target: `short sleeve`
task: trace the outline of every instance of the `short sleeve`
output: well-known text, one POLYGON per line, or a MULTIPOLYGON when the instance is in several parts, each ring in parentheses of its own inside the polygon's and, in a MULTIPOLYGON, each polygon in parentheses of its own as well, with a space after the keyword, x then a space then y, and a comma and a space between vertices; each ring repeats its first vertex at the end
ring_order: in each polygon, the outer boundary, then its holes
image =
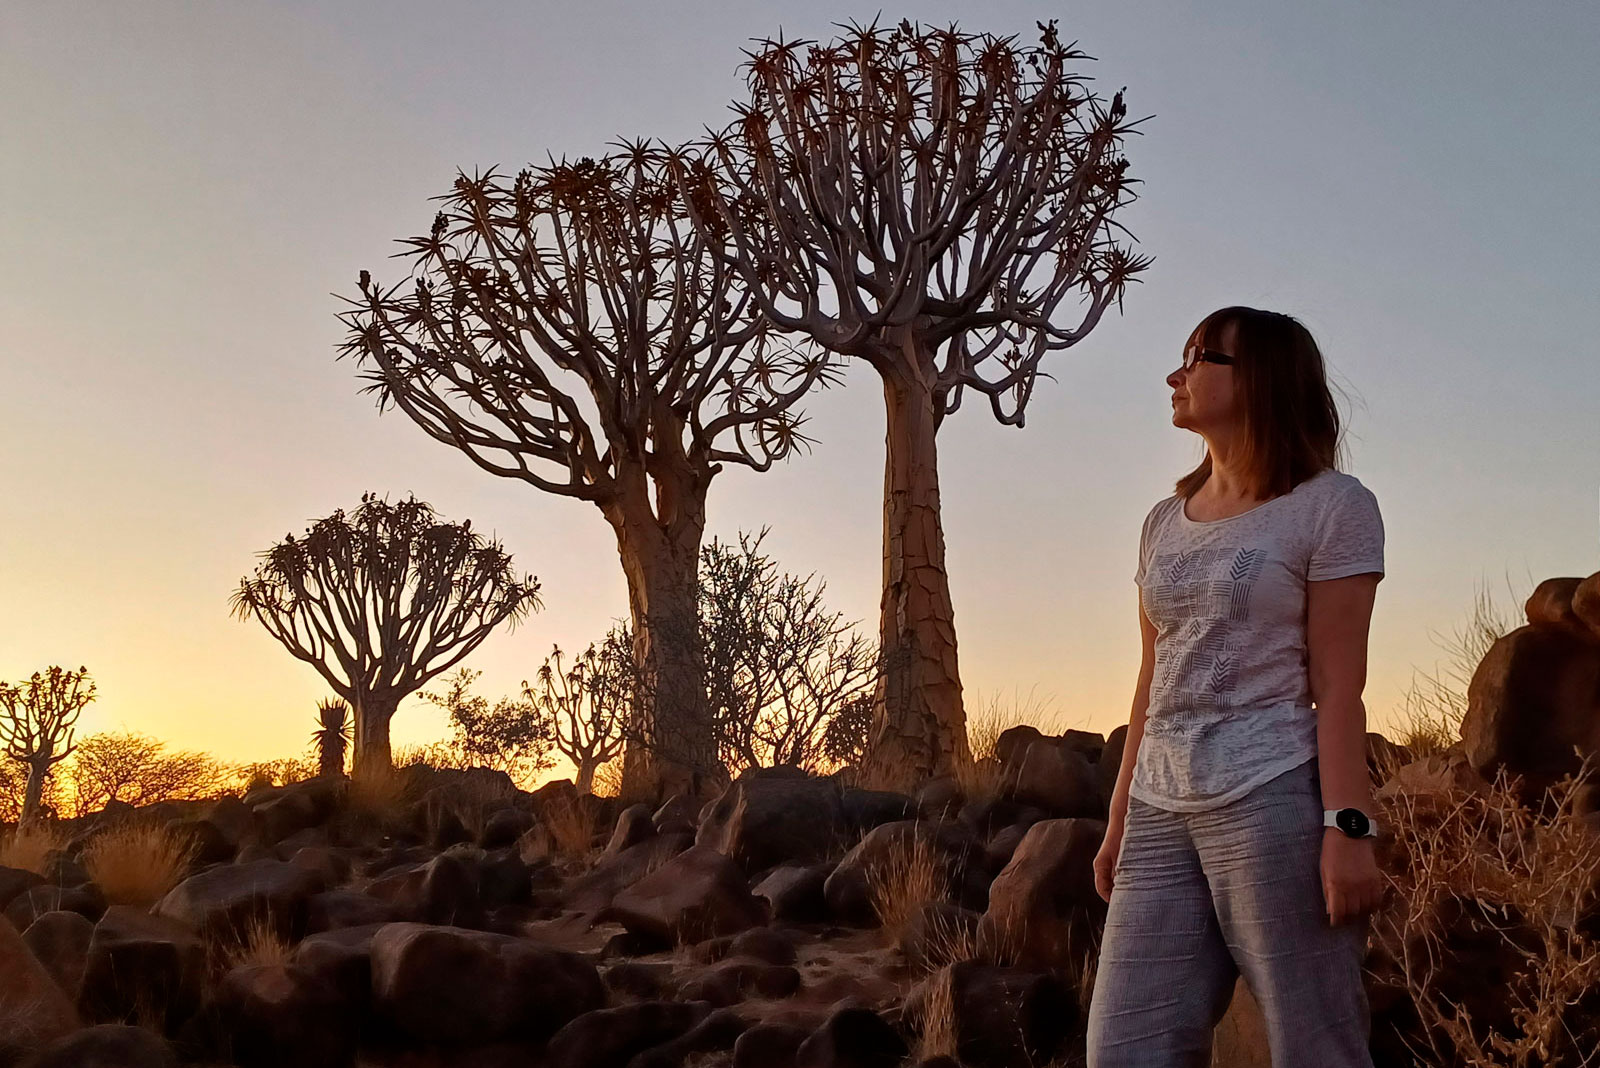
POLYGON ((1372 492, 1357 482, 1351 481, 1343 492, 1334 497, 1323 511, 1314 534, 1307 571, 1308 581, 1323 581, 1359 574, 1384 572, 1384 529, 1377 501, 1372 492))
POLYGON ((1160 508, 1159 503, 1146 516, 1141 530, 1135 579, 1136 584, 1143 586, 1149 555, 1151 535, 1156 515, 1160 508))

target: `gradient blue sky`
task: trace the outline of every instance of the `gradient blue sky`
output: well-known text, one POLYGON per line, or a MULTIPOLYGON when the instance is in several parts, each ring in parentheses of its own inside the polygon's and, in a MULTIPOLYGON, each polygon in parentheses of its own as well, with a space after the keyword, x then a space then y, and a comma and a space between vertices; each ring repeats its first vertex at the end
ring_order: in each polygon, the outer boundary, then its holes
MULTIPOLYGON (((777 32, 813 38, 875 9, 827 3, 67 3, 9 0, 0 18, 0 497, 0 679, 55 663, 89 665, 102 690, 83 727, 137 729, 238 760, 299 752, 324 687, 255 625, 229 619, 226 598, 261 548, 368 491, 424 496, 445 514, 494 532, 543 585, 546 609, 472 658, 492 696, 531 674, 552 642, 581 646, 627 610, 613 537, 594 507, 490 476, 359 394, 351 366, 333 361, 339 303, 362 267, 393 280, 392 240, 424 230, 456 170, 599 152, 617 135, 684 139, 726 119, 746 39, 777 32)), ((1054 5, 996 0, 980 5, 913 3, 883 15, 1017 34, 1050 17, 1090 52, 1104 93, 1126 86, 1131 115, 1154 115, 1128 149, 1143 197, 1124 217, 1155 262, 1124 308, 1051 366, 1022 431, 997 426, 977 407, 953 418, 940 437, 946 533, 967 691, 1048 696, 1064 722, 1106 731, 1126 718, 1138 660, 1133 572, 1142 517, 1198 457, 1196 437, 1171 427, 1166 376, 1191 325, 1215 306, 1243 302, 1297 314, 1312 328, 1350 399, 1349 469, 1376 493, 1386 519, 1388 576, 1379 588, 1367 698, 1372 721, 1382 726, 1412 676, 1439 656, 1429 632, 1452 628, 1485 583, 1505 602, 1541 577, 1600 570, 1600 292, 1600 64, 1600 7, 1591 3, 1137 3, 1054 5)), ((880 568, 881 396, 869 372, 811 403, 817 450, 767 475, 728 472, 711 489, 711 533, 772 526, 768 545, 788 569, 825 575, 836 607, 874 627, 880 568)), ((400 742, 440 736, 438 713, 408 701, 394 724, 400 742)))

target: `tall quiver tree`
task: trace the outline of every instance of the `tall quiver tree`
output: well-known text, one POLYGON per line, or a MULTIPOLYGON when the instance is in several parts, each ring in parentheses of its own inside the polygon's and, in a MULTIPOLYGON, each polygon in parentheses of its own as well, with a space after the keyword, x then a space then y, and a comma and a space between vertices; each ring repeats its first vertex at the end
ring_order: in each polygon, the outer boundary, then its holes
POLYGON ((777 339, 729 264, 724 227, 693 226, 659 148, 634 144, 615 156, 524 170, 510 181, 497 175, 460 176, 428 235, 403 241, 413 262, 411 280, 383 290, 363 270, 344 354, 357 357, 381 405, 399 407, 432 437, 460 449, 484 470, 596 504, 614 531, 630 599, 634 653, 650 699, 639 702, 623 775, 630 794, 690 789, 722 776, 702 685, 703 666, 695 623, 696 574, 710 482, 726 462, 764 471, 804 442, 795 405, 831 372, 828 355, 777 339))
POLYGON ((256 617, 291 654, 314 666, 338 696, 349 702, 354 716, 353 777, 360 779, 391 769, 390 723, 400 700, 477 649, 500 622, 514 622, 539 606, 537 581, 531 576, 518 578, 500 544, 473 533, 469 521, 458 524, 440 520, 431 506, 412 497, 393 504, 368 493, 349 515, 341 510, 265 551, 254 576, 243 578, 231 601, 236 617, 256 617))
POLYGON ((0 743, 6 755, 29 767, 19 825, 29 823, 38 817, 45 780, 53 767, 74 751, 75 724, 83 708, 96 698, 96 687, 84 666, 74 671, 51 665, 45 672, 35 672, 27 682, 16 685, 0 684, 0 743))
POLYGON ((942 524, 935 434, 969 389, 983 394, 999 422, 1020 426, 1044 356, 1082 340, 1146 261, 1116 242, 1115 210, 1133 198, 1120 143, 1130 128, 1120 93, 1105 107, 1070 67, 1086 55, 1060 42, 1053 24, 1042 25, 1039 44, 904 24, 893 30, 855 27, 831 43, 765 41, 749 53, 749 100, 736 106, 738 120, 676 170, 696 203, 715 206, 709 224, 726 231, 733 264, 775 325, 867 363, 882 377, 887 415, 880 640, 885 667, 876 695, 868 768, 899 779, 944 772, 968 754, 942 524), (1076 323, 1059 324, 1055 313, 1069 294, 1080 298, 1076 323))

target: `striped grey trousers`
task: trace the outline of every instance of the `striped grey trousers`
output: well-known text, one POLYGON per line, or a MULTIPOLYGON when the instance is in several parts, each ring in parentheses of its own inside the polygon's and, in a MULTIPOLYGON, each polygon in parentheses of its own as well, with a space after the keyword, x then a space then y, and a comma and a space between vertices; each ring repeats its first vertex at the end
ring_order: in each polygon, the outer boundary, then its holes
POLYGON ((1213 1029, 1225 1013, 1238 976, 1242 974, 1262 1011, 1275 1068, 1373 1068, 1368 1048, 1370 1020, 1361 971, 1368 920, 1330 926, 1321 885, 1322 805, 1314 758, 1228 804, 1207 812, 1169 812, 1131 798, 1095 979, 1087 1036, 1088 1068, 1202 1068, 1209 1064, 1213 1029))

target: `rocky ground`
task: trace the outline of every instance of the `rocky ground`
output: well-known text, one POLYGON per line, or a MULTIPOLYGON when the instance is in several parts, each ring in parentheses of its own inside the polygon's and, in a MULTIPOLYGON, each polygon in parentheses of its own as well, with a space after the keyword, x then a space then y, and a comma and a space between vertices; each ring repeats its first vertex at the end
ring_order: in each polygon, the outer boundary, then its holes
MULTIPOLYGON (((706 804, 679 797, 648 806, 579 794, 565 781, 524 793, 498 772, 406 769, 380 789, 323 778, 215 801, 115 811, 60 825, 65 843, 34 871, 0 867, 0 1064, 69 1065, 406 1066, 864 1068, 961 1063, 972 1068, 1081 1063, 1084 1011, 1104 909, 1090 875, 1123 733, 1050 735, 1016 726, 968 776, 927 782, 914 796, 862 789, 784 768, 747 773, 706 804), (177 883, 151 903, 131 903, 89 877, 83 849, 110 825, 156 827, 190 851, 177 883)), ((1463 741, 1423 760, 1371 734, 1369 760, 1399 839, 1385 841, 1385 863, 1420 897, 1397 908, 1448 917, 1432 950, 1445 955, 1454 999, 1490 1020, 1516 976, 1518 944, 1480 938, 1506 922, 1474 926, 1472 886, 1422 881, 1430 833, 1467 811, 1475 835, 1490 822, 1503 860, 1507 834, 1550 837, 1548 829, 1471 815, 1458 799, 1492 796, 1484 773, 1497 765, 1554 778, 1561 747, 1594 753, 1600 689, 1567 684, 1600 678, 1600 625, 1576 616, 1570 588, 1534 595, 1528 626, 1505 638, 1479 672, 1463 741)), ((1374 1048, 1382 1064, 1410 1064, 1404 1040, 1422 1018, 1404 923, 1397 938, 1371 954, 1374 1048)), ((1236 1044, 1218 1063, 1268 1063, 1242 1001, 1219 1040, 1236 1044)), ((1600 937, 1600 910, 1585 889, 1558 921, 1572 937, 1600 937)), ((1600 839, 1576 838, 1561 845, 1583 876, 1600 839)), ((1593 828, 1596 817, 1574 811, 1573 826, 1593 828)), ((1560 1018, 1569 1035, 1594 1021, 1560 1018)))

